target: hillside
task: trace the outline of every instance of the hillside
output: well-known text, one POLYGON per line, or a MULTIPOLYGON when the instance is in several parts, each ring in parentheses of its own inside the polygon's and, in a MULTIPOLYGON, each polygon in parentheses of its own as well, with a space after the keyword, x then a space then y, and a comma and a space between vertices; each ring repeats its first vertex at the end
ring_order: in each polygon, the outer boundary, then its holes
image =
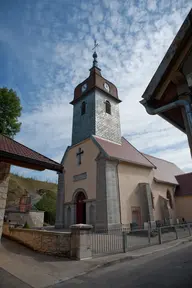
POLYGON ((20 197, 24 194, 25 194, 25 190, 27 191, 32 198, 32 203, 34 204, 38 202, 42 197, 42 195, 48 191, 51 191, 56 194, 57 190, 57 184, 53 183, 45 182, 37 180, 30 178, 24 178, 24 177, 13 174, 11 174, 10 177, 8 190, 7 207, 11 206, 15 206, 18 205, 20 197))

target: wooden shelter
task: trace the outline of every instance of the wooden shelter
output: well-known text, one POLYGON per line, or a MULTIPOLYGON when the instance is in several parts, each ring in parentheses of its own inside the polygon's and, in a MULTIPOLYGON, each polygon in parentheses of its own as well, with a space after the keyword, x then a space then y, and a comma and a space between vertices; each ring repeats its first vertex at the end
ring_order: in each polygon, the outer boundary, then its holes
POLYGON ((0 162, 3 162, 8 163, 13 165, 40 171, 42 171, 46 169, 51 170, 58 172, 62 172, 64 167, 60 164, 31 149, 16 141, 6 136, 2 135, 0 135, 0 162))
POLYGON ((143 100, 139 102, 145 107, 147 112, 152 115, 158 114, 160 116, 183 132, 188 134, 192 134, 191 128, 189 127, 192 123, 190 123, 192 118, 191 113, 192 77, 192 9, 190 11, 178 32, 168 50, 154 75, 142 96, 143 100))
POLYGON ((63 165, 60 164, 40 154, 18 142, 4 135, 0 135, 0 239, 1 239, 3 223, 4 216, 8 189, 9 176, 10 168, 11 164, 25 168, 41 171, 46 169, 55 171, 62 174, 63 169, 63 165))

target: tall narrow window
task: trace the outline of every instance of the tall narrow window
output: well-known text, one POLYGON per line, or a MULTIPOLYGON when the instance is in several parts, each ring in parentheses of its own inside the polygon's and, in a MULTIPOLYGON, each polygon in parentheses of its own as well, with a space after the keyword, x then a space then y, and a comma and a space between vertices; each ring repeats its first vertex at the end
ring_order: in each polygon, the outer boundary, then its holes
POLYGON ((106 99, 105 106, 106 113, 111 114, 111 105, 109 101, 107 100, 106 99))
POLYGON ((85 101, 83 101, 81 107, 81 115, 84 115, 86 112, 86 105, 85 101))

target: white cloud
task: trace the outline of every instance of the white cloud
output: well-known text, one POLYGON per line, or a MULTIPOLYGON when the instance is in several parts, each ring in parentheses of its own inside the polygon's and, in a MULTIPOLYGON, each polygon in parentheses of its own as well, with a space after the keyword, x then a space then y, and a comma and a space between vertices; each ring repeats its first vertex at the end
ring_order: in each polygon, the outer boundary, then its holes
POLYGON ((157 7, 157 5, 156 7, 157 3, 156 0, 148 0, 148 5, 147 6, 148 10, 153 11, 155 11, 157 7))
MULTIPOLYGON (((30 9, 24 14, 25 22, 24 32, 30 27, 30 37, 37 35, 34 41, 25 42, 25 54, 20 51, 20 43, 14 40, 7 34, 6 42, 15 47, 19 60, 23 61, 28 76, 37 88, 39 93, 29 91, 30 98, 27 103, 32 103, 32 109, 23 112, 22 119, 23 124, 21 132, 16 138, 30 147, 55 159, 61 156, 68 144, 70 144, 72 120, 72 108, 69 103, 72 99, 75 86, 86 78, 89 74, 89 69, 92 63, 92 56, 93 38, 96 37, 99 44, 98 55, 99 65, 102 70, 103 76, 107 78, 117 86, 119 92, 119 96, 124 102, 120 105, 122 132, 139 149, 143 151, 150 148, 155 151, 162 151, 154 154, 176 163, 182 168, 189 170, 192 166, 189 152, 186 146, 179 147, 182 141, 187 141, 185 135, 157 116, 149 116, 140 103, 141 96, 184 19, 191 6, 190 0, 183 1, 177 0, 173 1, 153 0, 138 1, 138 6, 134 6, 135 1, 110 1, 106 0, 100 1, 75 1, 76 6, 70 3, 67 14, 63 15, 65 8, 63 1, 59 1, 57 6, 51 2, 41 1, 33 10, 33 15, 30 9), (170 149, 170 146, 178 144, 178 148, 170 149), (34 24, 30 25, 32 19, 34 24)), ((52 172, 42 172, 50 176, 52 172)))

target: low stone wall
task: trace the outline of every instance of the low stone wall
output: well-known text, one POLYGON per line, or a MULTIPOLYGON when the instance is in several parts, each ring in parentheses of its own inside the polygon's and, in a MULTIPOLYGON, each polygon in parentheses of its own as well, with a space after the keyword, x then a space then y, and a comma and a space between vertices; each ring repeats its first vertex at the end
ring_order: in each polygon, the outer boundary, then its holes
POLYGON ((44 212, 42 211, 36 211, 22 212, 18 212, 20 211, 14 212, 9 211, 4 213, 8 214, 7 215, 7 222, 12 222, 16 223, 20 225, 24 225, 27 222, 30 228, 34 228, 35 230, 35 227, 42 227, 44 222, 44 212))
POLYGON ((71 233, 69 232, 57 232, 41 230, 29 229, 17 228, 13 228, 9 227, 9 224, 4 224, 3 229, 3 235, 11 239, 15 240, 28 247, 36 251, 47 254, 68 257, 70 257, 71 243, 71 233))

